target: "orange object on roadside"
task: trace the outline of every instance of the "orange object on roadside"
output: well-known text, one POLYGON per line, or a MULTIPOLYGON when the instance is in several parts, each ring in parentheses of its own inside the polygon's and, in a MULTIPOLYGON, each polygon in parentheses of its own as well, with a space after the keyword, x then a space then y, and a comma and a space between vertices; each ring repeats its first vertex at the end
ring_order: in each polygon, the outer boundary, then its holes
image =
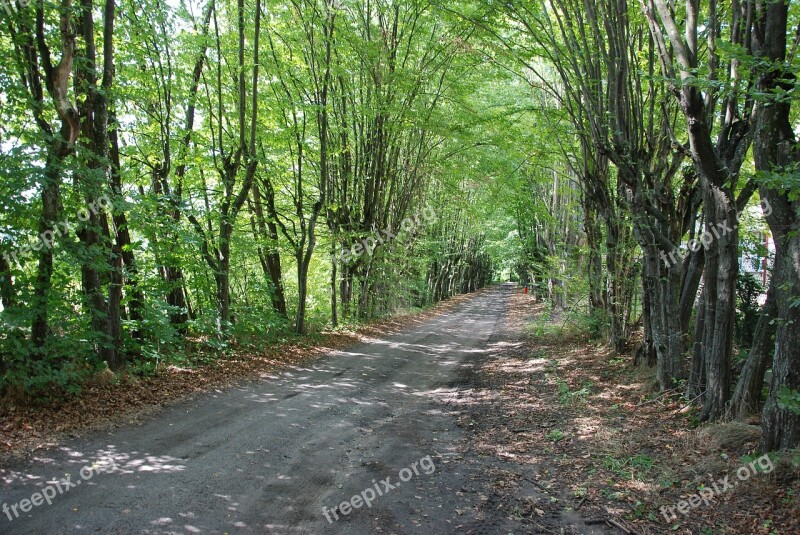
POLYGON ((528 285, 524 286, 523 293, 526 294, 528 293, 528 286, 526 286, 528 285))

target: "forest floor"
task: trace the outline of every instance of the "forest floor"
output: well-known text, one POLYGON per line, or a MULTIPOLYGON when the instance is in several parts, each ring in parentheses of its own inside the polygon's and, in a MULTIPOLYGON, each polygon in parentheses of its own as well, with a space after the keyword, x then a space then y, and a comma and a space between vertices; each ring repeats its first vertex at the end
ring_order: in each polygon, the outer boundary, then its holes
MULTIPOLYGON (((724 534, 800 534, 800 472, 797 458, 763 459, 751 467, 761 430, 753 421, 697 426, 693 418, 697 408, 686 405, 679 395, 659 396, 653 372, 632 368, 633 355, 614 356, 607 346, 595 344, 568 322, 552 320, 545 306, 518 291, 510 301, 506 327, 519 335, 516 343, 487 359, 476 373, 477 387, 472 393, 471 412, 461 423, 475 431, 474 446, 479 452, 531 468, 529 479, 551 492, 561 507, 581 513, 587 524, 614 526, 618 533, 642 534, 670 533, 699 535, 724 534)), ((505 513, 535 517, 545 512, 538 508, 525 508, 509 500, 505 513)), ((494 484, 508 489, 518 486, 521 478, 498 479, 494 484)))
POLYGON ((78 394, 48 403, 13 405, 0 412, 0 501, 10 503, 40 489, 56 469, 65 475, 98 458, 113 459, 120 475, 101 477, 0 529, 10 533, 102 531, 113 533, 401 533, 602 534, 800 534, 800 474, 787 460, 770 460, 770 469, 747 473, 760 435, 758 426, 735 422, 697 427, 693 422, 694 410, 675 396, 659 395, 651 372, 630 367, 631 355, 613 355, 607 347, 592 342, 568 321, 551 319, 546 307, 509 284, 450 300, 422 314, 402 316, 353 332, 333 332, 269 347, 239 346, 226 358, 191 368, 165 367, 152 377, 124 376, 113 381, 100 378, 78 394), (417 474, 408 485, 382 498, 368 511, 338 512, 341 521, 325 522, 320 506, 337 513, 337 503, 425 454, 436 464, 435 473, 417 474))

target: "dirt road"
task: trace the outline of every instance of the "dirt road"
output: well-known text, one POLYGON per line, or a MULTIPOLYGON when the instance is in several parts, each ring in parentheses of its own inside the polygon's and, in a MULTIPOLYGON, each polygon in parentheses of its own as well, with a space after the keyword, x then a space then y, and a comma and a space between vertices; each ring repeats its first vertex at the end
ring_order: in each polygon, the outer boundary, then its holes
MULTIPOLYGON (((280 375, 175 405, 146 422, 66 443, 61 448, 2 469, 0 533, 354 533, 535 533, 528 522, 510 517, 494 504, 498 498, 483 486, 484 475, 498 461, 470 454, 468 427, 456 425, 465 408, 458 404, 458 391, 467 387, 476 365, 505 341, 501 322, 512 286, 497 286, 438 316, 405 331, 331 354, 307 368, 287 370, 280 375)), ((565 518, 551 518, 550 525, 569 528, 565 532, 594 532, 564 525, 565 518)))

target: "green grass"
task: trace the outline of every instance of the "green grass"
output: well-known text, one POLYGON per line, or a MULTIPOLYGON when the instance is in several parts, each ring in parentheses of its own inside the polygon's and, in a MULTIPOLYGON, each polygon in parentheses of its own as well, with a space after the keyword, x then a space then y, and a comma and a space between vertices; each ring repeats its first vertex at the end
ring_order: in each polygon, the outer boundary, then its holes
POLYGON ((635 474, 643 475, 650 471, 654 463, 653 459, 646 455, 639 454, 628 458, 616 458, 609 455, 604 458, 601 465, 604 469, 608 470, 625 479, 635 479, 635 474))

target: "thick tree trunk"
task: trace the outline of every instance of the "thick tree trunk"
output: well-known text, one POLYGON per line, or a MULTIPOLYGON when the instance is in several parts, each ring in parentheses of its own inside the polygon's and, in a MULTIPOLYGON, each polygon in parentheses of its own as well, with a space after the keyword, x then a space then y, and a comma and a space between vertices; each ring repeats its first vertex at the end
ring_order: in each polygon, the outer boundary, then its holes
POLYGON ((216 291, 217 321, 217 332, 221 337, 228 331, 231 324, 230 305, 230 284, 229 271, 225 272, 221 268, 220 272, 215 275, 216 291))
MULTIPOLYGON (((777 328, 771 388, 762 416, 762 436, 760 446, 762 451, 796 448, 800 445, 800 408, 791 402, 781 409, 780 396, 800 392, 800 282, 800 200, 790 197, 790 192, 761 185, 760 192, 762 199, 769 203, 767 219, 775 241, 776 259, 773 274, 777 290, 777 328)), ((763 73, 758 84, 759 91, 776 99, 757 103, 756 114, 756 139, 753 152, 756 170, 765 173, 794 173, 800 158, 800 151, 791 121, 791 100, 784 98, 784 92, 795 90, 795 76, 790 72, 783 72, 787 53, 788 2, 783 2, 757 3, 757 16, 754 47, 758 56, 766 59, 773 68, 763 73)))
POLYGON ((106 206, 100 201, 109 199, 102 192, 106 191, 110 169, 109 160, 109 93, 113 80, 113 31, 115 4, 113 0, 106 0, 104 11, 102 81, 98 86, 99 79, 92 0, 81 0, 82 29, 85 46, 82 61, 77 64, 79 78, 85 81, 87 87, 83 113, 82 133, 85 139, 83 143, 91 155, 87 164, 88 168, 79 179, 84 185, 86 202, 90 216, 78 233, 85 250, 81 268, 83 288, 87 307, 101 360, 105 361, 111 369, 118 370, 125 364, 121 352, 121 271, 114 273, 115 269, 106 206), (108 285, 109 298, 105 297, 104 285, 108 285))
POLYGON ((108 289, 108 334, 111 344, 114 349, 113 361, 109 363, 109 367, 114 370, 119 370, 124 366, 125 360, 125 356, 122 350, 122 303, 124 279, 123 278, 123 263, 121 253, 118 247, 114 247, 112 251, 111 278, 108 289))
MULTIPOLYGON (((39 234, 53 235, 61 207, 60 184, 63 159, 72 153, 80 132, 79 114, 69 99, 69 88, 74 64, 77 34, 74 29, 74 11, 71 0, 64 1, 60 13, 61 60, 56 67, 50 63, 51 52, 47 47, 43 24, 37 24, 34 44, 33 28, 23 28, 26 38, 26 61, 22 68, 25 73, 26 85, 31 94, 36 122, 49 141, 42 186, 42 211, 39 223, 39 234), (57 136, 42 115, 44 97, 42 85, 47 87, 61 124, 57 136), (39 70, 40 61, 44 67, 46 79, 43 85, 39 70)), ((42 359, 49 328, 48 319, 50 292, 52 287, 53 255, 51 247, 41 247, 30 305, 32 312, 31 327, 31 338, 33 346, 32 359, 42 359)), ((43 5, 37 5, 37 18, 43 16, 43 5)))
MULTIPOLYGON (((676 90, 687 125, 691 154, 703 194, 705 224, 706 270, 704 275, 705 309, 703 324, 702 346, 707 384, 703 409, 699 416, 701 420, 713 420, 723 416, 730 397, 731 375, 730 365, 733 343, 733 329, 735 313, 735 282, 738 270, 738 233, 736 225, 736 201, 734 195, 740 170, 750 144, 750 123, 742 118, 736 92, 725 94, 713 91, 706 93, 697 86, 695 77, 701 56, 697 38, 699 4, 687 3, 688 17, 679 24, 676 20, 673 6, 665 0, 653 0, 642 4, 643 11, 650 21, 652 39, 659 44, 659 55, 668 77, 681 80, 680 86, 676 90), (713 119, 718 98, 721 102, 717 125, 713 119)), ((741 9, 728 10, 734 27, 727 39, 730 44, 745 49, 749 46, 750 27, 744 23, 753 4, 743 4, 741 9)), ((744 71, 735 64, 730 70, 730 79, 725 82, 733 87, 743 81, 744 71)), ((709 36, 709 48, 716 48, 721 37, 713 31, 709 36)), ((713 2, 708 8, 710 17, 718 17, 717 5, 713 2)))
POLYGON ((608 214, 606 218, 606 263, 608 274, 608 288, 606 304, 610 322, 611 344, 619 354, 623 351, 629 337, 626 326, 625 315, 628 308, 624 290, 626 285, 622 263, 622 251, 624 247, 620 242, 620 234, 615 215, 608 214))
MULTIPOLYGON (((683 337, 680 327, 680 279, 682 266, 678 264, 664 265, 657 246, 645 242, 642 246, 644 269, 643 281, 645 280, 644 290, 647 294, 648 308, 643 311, 647 314, 656 358, 656 373, 661 391, 674 388, 676 382, 686 378, 685 356, 683 349, 683 337)), ((649 230, 642 229, 637 233, 642 237, 652 234, 649 230)))
POLYGON ((699 417, 701 421, 716 420, 724 416, 730 399, 732 375, 731 366, 735 317, 735 283, 738 271, 738 233, 736 229, 715 239, 714 232, 718 229, 718 225, 735 225, 736 217, 735 205, 729 195, 714 186, 708 186, 706 205, 707 222, 706 227, 706 236, 712 236, 712 242, 707 253, 707 266, 704 285, 709 298, 705 304, 705 314, 703 339, 706 385, 704 404, 699 417))
MULTIPOLYGON (((776 334, 775 352, 772 369, 773 375, 769 394, 762 416, 762 436, 760 446, 762 452, 800 447, 800 407, 796 406, 780 407, 778 401, 783 393, 795 393, 800 391, 800 314, 800 307, 796 305, 800 300, 800 238, 797 234, 800 230, 797 207, 784 212, 779 205, 779 194, 768 195, 765 190, 762 194, 767 198, 772 197, 773 210, 795 217, 790 231, 772 221, 770 225, 776 235, 776 247, 784 249, 782 266, 776 265, 773 276, 778 278, 777 285, 784 291, 778 292, 777 306, 778 322, 776 334)), ((783 207, 788 208, 790 203, 786 202, 783 207)))
MULTIPOLYGON (((108 278, 111 272, 109 261, 110 256, 109 237, 97 231, 103 228, 103 223, 100 219, 106 216, 100 211, 99 216, 93 213, 83 228, 78 231, 78 235, 86 253, 86 258, 81 266, 82 286, 85 301, 84 306, 86 314, 90 317, 92 330, 96 338, 95 345, 101 360, 114 370, 121 368, 122 362, 119 353, 118 339, 112 337, 112 332, 118 332, 119 313, 111 311, 110 307, 112 303, 105 298, 103 277, 108 278), (99 272, 98 265, 106 266, 105 273, 99 272), (111 324, 115 320, 117 324, 111 324)), ((115 304, 119 307, 119 299, 115 304)))

